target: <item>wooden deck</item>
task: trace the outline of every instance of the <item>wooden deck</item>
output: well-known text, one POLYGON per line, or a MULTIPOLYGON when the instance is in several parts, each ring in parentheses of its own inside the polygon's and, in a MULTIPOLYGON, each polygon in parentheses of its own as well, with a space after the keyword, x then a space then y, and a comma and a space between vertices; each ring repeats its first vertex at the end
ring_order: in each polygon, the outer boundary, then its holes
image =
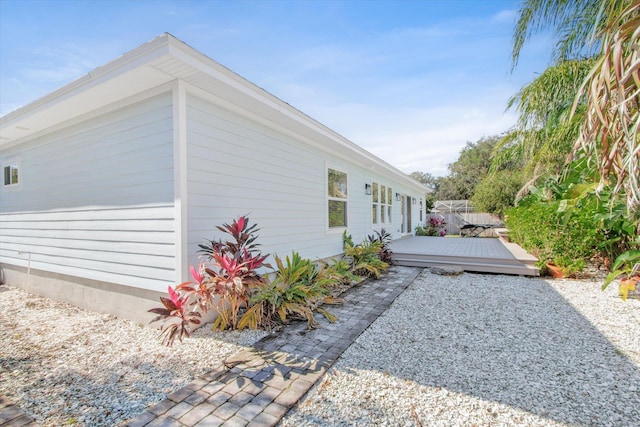
POLYGON ((461 266, 465 271, 476 272, 484 272, 519 275, 534 276, 540 276, 539 269, 535 267, 536 258, 529 254, 517 244, 503 241, 497 238, 469 238, 425 237, 414 236, 394 241, 390 244, 394 261, 397 265, 424 267, 451 265, 461 266))

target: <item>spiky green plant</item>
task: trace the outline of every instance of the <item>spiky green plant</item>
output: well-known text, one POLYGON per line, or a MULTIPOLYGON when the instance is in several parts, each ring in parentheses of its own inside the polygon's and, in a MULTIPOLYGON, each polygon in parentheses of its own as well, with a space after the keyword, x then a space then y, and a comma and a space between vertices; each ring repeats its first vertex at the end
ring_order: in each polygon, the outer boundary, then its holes
POLYGON ((382 248, 383 243, 379 241, 373 241, 365 240, 359 244, 354 244, 352 237, 344 232, 343 236, 344 248, 344 258, 350 262, 352 272, 358 276, 375 278, 377 279, 389 268, 389 264, 381 260, 379 255, 382 248))
POLYGON ((344 285, 348 285, 352 283, 356 283, 362 280, 362 278, 352 272, 351 267, 351 263, 346 259, 342 258, 332 260, 331 263, 325 262, 324 264, 325 274, 329 277, 335 280, 335 281, 344 285))
POLYGON ((293 252, 291 257, 286 256, 284 263, 280 257, 275 256, 276 266, 275 277, 269 285, 259 291, 252 300, 255 306, 260 305, 266 318, 272 320, 278 320, 282 323, 286 323, 291 316, 306 319, 309 328, 314 328, 317 324, 313 314, 314 310, 318 311, 330 321, 334 322, 337 318, 319 305, 326 301, 333 302, 329 288, 335 284, 335 280, 325 274, 323 269, 319 268, 309 260, 301 257, 297 252, 293 252))

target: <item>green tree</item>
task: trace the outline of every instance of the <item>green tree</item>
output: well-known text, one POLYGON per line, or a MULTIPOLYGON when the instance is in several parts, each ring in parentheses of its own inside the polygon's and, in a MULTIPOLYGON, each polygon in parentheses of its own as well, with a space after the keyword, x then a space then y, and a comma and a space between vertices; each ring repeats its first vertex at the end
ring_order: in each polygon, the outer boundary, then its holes
POLYGON ((436 195, 437 200, 465 200, 470 199, 473 194, 475 188, 489 171, 491 164, 492 153, 501 136, 491 136, 482 138, 475 143, 467 142, 466 146, 461 150, 459 158, 453 163, 448 166, 449 171, 449 175, 438 179, 436 195))
POLYGON ((493 173, 505 169, 522 168, 524 181, 519 196, 523 195, 529 187, 539 181, 560 173, 571 154, 575 143, 579 135, 584 115, 584 102, 581 101, 576 113, 572 115, 576 95, 579 91, 581 83, 588 74, 593 64, 593 60, 567 60, 547 69, 531 83, 527 85, 509 100, 508 107, 517 110, 518 120, 515 128, 497 143, 491 169, 493 173))
POLYGON ((410 174, 411 177, 417 181, 425 185, 430 191, 425 194, 425 209, 427 213, 432 210, 435 204, 435 194, 438 188, 439 184, 439 178, 432 175, 432 173, 415 171, 410 174))
POLYGON ((507 208, 513 207, 516 194, 518 193, 523 184, 523 173, 519 170, 504 169, 497 172, 488 174, 476 187, 471 200, 477 211, 492 213, 501 217, 507 208))
POLYGON ((428 188, 434 191, 437 189, 438 182, 438 178, 427 172, 421 172, 418 171, 410 173, 410 177, 423 184, 428 188))

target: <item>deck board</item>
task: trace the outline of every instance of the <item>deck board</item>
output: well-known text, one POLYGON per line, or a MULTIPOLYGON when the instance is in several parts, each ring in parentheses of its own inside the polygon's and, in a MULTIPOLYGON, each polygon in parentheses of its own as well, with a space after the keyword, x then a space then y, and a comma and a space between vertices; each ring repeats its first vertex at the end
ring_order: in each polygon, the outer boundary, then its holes
POLYGON ((516 244, 508 243, 496 238, 452 238, 415 236, 394 241, 390 244, 396 264, 400 265, 430 267, 436 265, 459 265, 466 271, 473 271, 538 276, 540 271, 534 265, 537 259, 529 254, 516 244))

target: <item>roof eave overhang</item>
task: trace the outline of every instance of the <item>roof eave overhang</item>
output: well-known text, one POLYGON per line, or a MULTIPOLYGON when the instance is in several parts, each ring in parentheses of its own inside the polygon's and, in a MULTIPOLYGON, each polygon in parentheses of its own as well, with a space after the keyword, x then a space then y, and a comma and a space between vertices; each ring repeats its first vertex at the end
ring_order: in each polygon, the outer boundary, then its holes
POLYGON ((425 187, 388 163, 363 149, 335 132, 169 34, 163 35, 92 71, 86 75, 39 99, 0 118, 0 148, 19 144, 60 125, 127 98, 178 79, 190 84, 236 105, 238 109, 256 115, 277 126, 291 131, 304 137, 306 141, 312 141, 321 149, 356 162, 375 173, 394 177, 416 191, 427 192, 425 187))

